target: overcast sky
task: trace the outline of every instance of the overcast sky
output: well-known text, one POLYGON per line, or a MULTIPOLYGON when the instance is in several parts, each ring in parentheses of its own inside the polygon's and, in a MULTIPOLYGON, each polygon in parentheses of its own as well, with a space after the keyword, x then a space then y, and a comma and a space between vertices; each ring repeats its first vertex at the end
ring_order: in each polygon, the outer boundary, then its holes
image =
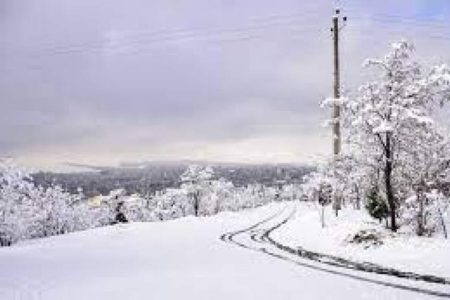
MULTIPOLYGON (((331 94, 332 67, 330 26, 334 2, 329 0, 302 1, 245 0, 19 0, 0 0, 0 155, 14 157, 24 164, 37 167, 50 168, 69 162, 104 165, 130 161, 191 159, 244 162, 306 162, 316 155, 330 153, 331 145, 328 129, 321 126, 328 113, 320 111, 319 102, 331 94)), ((387 51, 389 43, 404 37, 415 41, 418 57, 423 60, 450 63, 450 4, 448 0, 372 1, 338 1, 349 19, 347 26, 342 31, 343 86, 350 90, 360 83, 363 72, 361 64, 365 57, 381 56, 387 51)))

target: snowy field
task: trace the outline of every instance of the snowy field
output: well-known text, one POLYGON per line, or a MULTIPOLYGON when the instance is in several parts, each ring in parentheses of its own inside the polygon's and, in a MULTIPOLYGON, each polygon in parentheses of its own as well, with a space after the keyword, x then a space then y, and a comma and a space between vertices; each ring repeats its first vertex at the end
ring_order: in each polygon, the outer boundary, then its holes
POLYGON ((294 217, 284 226, 273 233, 273 238, 285 244, 293 247, 300 246, 310 250, 322 253, 335 255, 355 261, 371 262, 406 271, 440 276, 450 278, 450 240, 443 238, 442 234, 438 234, 434 237, 418 237, 413 234, 400 231, 395 234, 386 229, 375 220, 369 217, 366 210, 343 209, 340 213, 339 219, 335 217, 331 207, 326 207, 326 227, 322 229, 320 219, 320 208, 312 203, 301 203, 294 217), (348 243, 350 236, 361 230, 375 230, 381 234, 383 245, 366 247, 368 244, 360 244, 348 243))
MULTIPOLYGON (((224 233, 248 227, 284 208, 290 209, 294 204, 271 204, 257 209, 236 213, 222 213, 214 217, 200 218, 189 217, 160 223, 138 223, 108 227, 56 237, 19 243, 13 247, 0 249, 0 300, 16 299, 93 299, 97 300, 136 299, 280 299, 436 299, 432 296, 360 280, 339 274, 312 268, 223 242, 219 237, 224 233)), ((299 214, 291 224, 295 225, 302 214, 300 209, 299 214)), ((318 222, 311 224, 312 231, 318 222)))

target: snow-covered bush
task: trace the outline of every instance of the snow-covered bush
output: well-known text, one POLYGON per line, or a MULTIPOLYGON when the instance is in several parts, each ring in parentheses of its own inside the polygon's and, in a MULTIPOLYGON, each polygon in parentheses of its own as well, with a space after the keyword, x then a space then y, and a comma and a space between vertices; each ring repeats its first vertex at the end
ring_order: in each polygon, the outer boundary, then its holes
POLYGON ((225 210, 229 210, 234 211, 259 206, 278 199, 283 191, 280 191, 276 188, 271 188, 258 184, 250 185, 246 187, 237 188, 229 181, 222 178, 216 179, 214 171, 211 167, 205 167, 194 165, 189 167, 181 177, 182 184, 180 188, 189 199, 192 206, 192 211, 195 216, 206 215, 212 215, 225 210))
POLYGON ((34 224, 34 220, 38 218, 35 204, 33 199, 38 197, 41 191, 35 188, 31 181, 30 175, 22 169, 18 168, 8 161, 2 161, 0 167, 0 245, 4 246, 9 245, 19 240, 28 238, 30 236, 39 234, 34 232, 29 231, 30 227, 34 224))
POLYGON ((38 187, 37 190, 40 191, 39 197, 33 198, 36 214, 36 218, 33 223, 32 227, 28 229, 29 233, 32 231, 36 232, 36 236, 49 236, 67 233, 77 230, 82 229, 85 222, 81 222, 79 211, 76 206, 80 201, 79 195, 72 195, 63 191, 61 187, 57 186, 44 189, 38 187))
POLYGON ((402 221, 406 224, 411 226, 412 229, 420 236, 424 235, 429 236, 436 232, 443 232, 445 236, 447 236, 446 217, 450 203, 450 200, 444 195, 436 190, 432 190, 431 192, 419 193, 417 195, 409 197, 406 201, 404 206, 401 210, 402 221))
POLYGON ((229 199, 228 208, 223 210, 237 211, 244 209, 257 207, 268 203, 276 200, 277 193, 276 189, 272 187, 268 187, 258 184, 253 184, 246 187, 234 188, 233 196, 229 199))
POLYGON ((138 195, 132 195, 127 197, 121 209, 125 216, 128 222, 143 222, 152 220, 151 216, 151 212, 148 205, 148 200, 143 198, 138 195))
POLYGON ((280 199, 284 201, 290 201, 299 200, 301 197, 303 193, 302 186, 301 184, 284 184, 281 188, 280 195, 280 199))
POLYGON ((372 188, 366 196, 367 199, 366 204, 366 208, 368 212, 373 218, 378 219, 380 223, 384 219, 388 217, 389 211, 386 201, 379 193, 379 192, 376 188, 372 188))
POLYGON ((64 191, 59 186, 51 187, 45 189, 39 186, 35 186, 28 172, 25 170, 16 166, 11 161, 3 161, 0 165, 0 245, 4 247, 20 240, 50 236, 89 228, 95 226, 95 222, 91 217, 85 204, 82 203, 80 194, 71 194, 64 191))
POLYGON ((168 189, 164 191, 159 193, 150 200, 153 208, 151 214, 151 220, 168 220, 182 217, 194 214, 194 210, 191 199, 186 191, 182 189, 168 189))
POLYGON ((274 201, 279 193, 276 188, 271 188, 258 184, 250 185, 246 187, 235 187, 231 182, 221 178, 216 179, 212 168, 199 166, 189 166, 185 173, 181 177, 181 186, 177 189, 169 189, 160 192, 149 199, 149 204, 153 220, 165 220, 172 219, 189 215, 200 216, 208 216, 216 214, 222 211, 236 211, 256 207, 274 201))

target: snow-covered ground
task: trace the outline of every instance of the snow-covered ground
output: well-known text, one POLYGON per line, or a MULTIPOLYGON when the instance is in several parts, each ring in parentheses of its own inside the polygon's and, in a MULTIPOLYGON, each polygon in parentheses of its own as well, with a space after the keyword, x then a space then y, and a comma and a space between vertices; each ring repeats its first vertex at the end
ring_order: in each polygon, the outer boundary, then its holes
MULTIPOLYGON (((275 213, 288 204, 271 204, 265 207, 238 213, 222 213, 214 217, 202 218, 189 217, 160 223, 138 223, 108 227, 56 237, 20 243, 12 247, 0 249, 0 300, 16 299, 92 299, 96 300, 133 299, 218 299, 308 299, 433 299, 430 296, 363 281, 303 266, 258 252, 225 243, 218 238, 223 233, 247 227, 275 213)), ((313 223, 308 225, 314 233, 317 220, 310 217, 313 223)), ((291 225, 298 225, 299 217, 291 225)))
POLYGON ((337 219, 329 206, 325 211, 326 228, 322 228, 320 220, 320 208, 313 204, 301 203, 294 217, 284 226, 272 234, 274 239, 292 247, 300 246, 309 250, 338 256, 357 261, 371 262, 405 271, 434 275, 450 278, 450 240, 446 239, 439 235, 432 238, 415 236, 409 233, 401 232, 394 234, 386 229, 375 220, 369 217, 365 210, 343 209, 337 219), (353 235, 360 230, 372 230, 381 233, 383 244, 366 248, 367 244, 361 244, 349 243, 349 236, 353 235))

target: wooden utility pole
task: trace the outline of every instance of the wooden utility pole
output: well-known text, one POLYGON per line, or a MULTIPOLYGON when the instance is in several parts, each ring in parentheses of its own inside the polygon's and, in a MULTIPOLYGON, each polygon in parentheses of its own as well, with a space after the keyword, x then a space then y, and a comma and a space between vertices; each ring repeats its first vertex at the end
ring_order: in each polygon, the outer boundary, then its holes
MULTIPOLYGON (((336 14, 333 18, 333 37, 334 59, 334 99, 340 99, 340 72, 339 49, 339 10, 336 10, 336 14)), ((340 127, 340 105, 335 100, 333 103, 333 116, 332 114, 333 122, 333 154, 335 157, 339 155, 341 146, 340 127)))
MULTIPOLYGON (((339 100, 341 96, 340 93, 340 68, 339 45, 339 32, 341 28, 340 23, 340 10, 336 9, 332 20, 333 26, 331 30, 333 34, 333 46, 334 62, 333 60, 334 68, 334 79, 333 92, 334 96, 332 117, 332 129, 333 151, 333 160, 335 166, 341 150, 341 129, 340 127, 341 109, 339 100)), ((341 201, 340 197, 336 194, 336 188, 333 188, 333 207, 337 216, 339 211, 341 208, 341 201)), ((347 18, 343 16, 342 21, 346 22, 347 18)), ((334 175, 336 178, 336 171, 334 175)))

